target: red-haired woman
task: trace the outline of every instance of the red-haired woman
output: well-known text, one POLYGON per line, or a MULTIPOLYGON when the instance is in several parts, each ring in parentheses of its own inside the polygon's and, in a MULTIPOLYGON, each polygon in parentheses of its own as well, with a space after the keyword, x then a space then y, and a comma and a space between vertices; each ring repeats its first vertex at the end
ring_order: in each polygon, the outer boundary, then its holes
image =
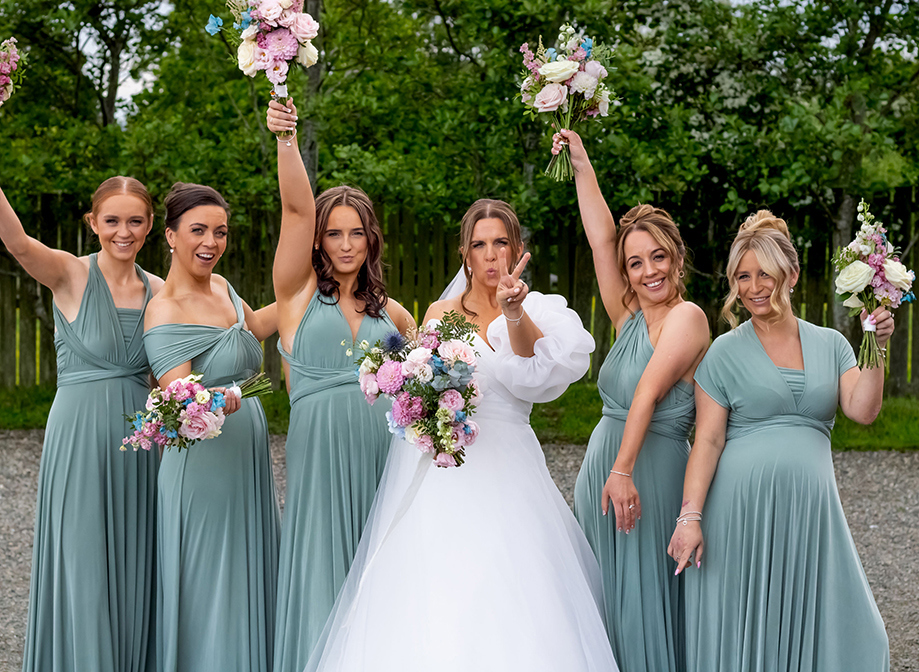
POLYGON ((157 451, 119 452, 127 428, 122 416, 143 407, 148 391, 148 365, 142 341, 144 310, 151 297, 164 281, 143 271, 134 261, 152 227, 153 205, 145 186, 131 177, 112 177, 101 184, 93 195, 91 211, 83 217, 100 242, 100 252, 80 257, 47 246, 27 234, 5 196, 0 191, 0 239, 29 275, 52 291, 59 385, 47 422, 39 476, 29 611, 23 670, 63 672, 89 670, 104 672, 153 670, 150 634, 152 621, 157 459, 157 451))
POLYGON ((570 143, 581 215, 591 248, 603 304, 616 330, 616 341, 599 371, 598 386, 603 402, 603 416, 593 432, 575 487, 575 513, 599 561, 604 588, 607 623, 612 648, 621 667, 630 672, 680 672, 684 661, 682 583, 666 553, 668 534, 680 508, 680 490, 689 450, 688 437, 694 417, 692 377, 709 344, 708 321, 700 307, 683 299, 685 248, 675 221, 664 211, 646 204, 632 208, 620 219, 618 231, 580 138, 574 132, 564 131, 554 137, 556 151, 564 137, 570 143))
MULTIPOLYGON (((387 457, 391 439, 385 417, 388 405, 379 400, 372 408, 365 400, 354 372, 355 350, 360 343, 373 343, 396 329, 404 333, 416 325, 406 309, 387 296, 382 277, 382 234, 369 197, 359 189, 341 185, 323 192, 314 203, 311 186, 295 142, 278 142, 278 166, 282 205, 282 226, 272 274, 278 307, 279 347, 284 358, 290 394, 291 413, 286 450, 287 488, 282 526, 274 669, 278 672, 302 672, 324 626, 354 557, 387 457)), ((272 101, 267 124, 273 132, 295 130, 296 109, 288 102, 289 111, 272 101)))

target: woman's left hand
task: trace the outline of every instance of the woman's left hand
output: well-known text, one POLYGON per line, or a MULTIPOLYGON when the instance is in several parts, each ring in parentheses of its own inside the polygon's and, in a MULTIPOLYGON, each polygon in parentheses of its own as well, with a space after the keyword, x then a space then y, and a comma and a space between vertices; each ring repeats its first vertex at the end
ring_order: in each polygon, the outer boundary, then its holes
POLYGON ((499 251, 499 270, 500 277, 496 292, 496 297, 499 307, 506 318, 516 320, 521 317, 523 312, 522 303, 528 292, 528 286, 519 278, 531 256, 529 253, 525 253, 512 272, 508 272, 507 255, 507 249, 502 247, 499 251))
POLYGON ((240 396, 236 394, 236 391, 230 388, 220 387, 214 387, 212 390, 223 394, 225 403, 224 409, 224 415, 229 415, 239 410, 241 406, 241 400, 240 396))
MULTIPOLYGON (((877 341, 879 347, 885 348, 894 330, 894 321, 892 313, 889 308, 881 306, 875 309, 871 314, 875 321, 876 329, 875 333, 877 341)), ((863 321, 868 317, 867 312, 863 310, 859 318, 863 321)))
POLYGON ((273 100, 269 102, 269 108, 267 112, 267 125, 269 130, 274 134, 283 133, 295 133, 297 120, 298 120, 296 107, 294 105, 290 97, 285 105, 273 100))

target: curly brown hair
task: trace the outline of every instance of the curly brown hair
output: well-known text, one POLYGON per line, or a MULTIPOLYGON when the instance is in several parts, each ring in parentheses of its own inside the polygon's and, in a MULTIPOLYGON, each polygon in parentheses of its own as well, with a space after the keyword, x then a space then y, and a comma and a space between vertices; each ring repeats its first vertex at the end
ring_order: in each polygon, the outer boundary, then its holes
POLYGON ((351 208, 359 215, 368 243, 367 256, 358 273, 357 286, 353 295, 364 303, 363 312, 374 318, 380 318, 388 301, 388 297, 383 278, 383 235, 370 198, 361 189, 343 185, 324 191, 316 200, 316 244, 312 252, 312 264, 317 276, 318 289, 322 296, 333 299, 330 304, 338 303, 339 282, 333 276, 334 268, 330 258, 322 248, 321 241, 327 229, 331 212, 338 206, 351 208))

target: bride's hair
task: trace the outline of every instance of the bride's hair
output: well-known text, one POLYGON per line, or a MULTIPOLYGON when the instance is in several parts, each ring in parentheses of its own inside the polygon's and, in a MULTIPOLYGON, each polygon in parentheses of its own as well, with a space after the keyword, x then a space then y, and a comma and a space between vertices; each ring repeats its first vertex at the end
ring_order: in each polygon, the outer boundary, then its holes
POLYGON ((360 189, 344 185, 325 190, 316 200, 316 227, 314 248, 312 252, 312 264, 317 276, 318 289, 324 297, 334 297, 333 304, 339 300, 335 296, 339 286, 333 275, 334 266, 322 246, 322 240, 328 227, 331 212, 338 206, 351 208, 359 215, 367 240, 367 256, 359 271, 354 296, 364 302, 363 312, 373 318, 380 318, 388 300, 383 277, 382 251, 383 245, 382 232, 370 198, 360 189))
POLYGON ((620 274, 625 287, 621 301, 623 306, 628 309, 631 296, 631 286, 626 265, 627 261, 624 246, 627 238, 632 232, 641 231, 648 233, 667 254, 671 262, 668 280, 671 286, 675 288, 678 296, 683 297, 686 291, 685 284, 680 276, 686 256, 686 248, 675 222, 666 211, 648 204, 642 204, 632 208, 621 218, 617 240, 617 254, 620 274))
POLYGON ((472 287, 472 276, 471 271, 466 261, 470 248, 476 223, 484 219, 499 219, 504 223, 510 248, 510 254, 508 260, 508 267, 513 268, 524 253, 524 246, 520 224, 514 209, 505 201, 490 199, 480 199, 472 204, 463 217, 460 230, 460 253, 462 261, 462 267, 466 280, 466 287, 461 296, 461 305, 465 313, 475 318, 477 314, 466 307, 465 300, 471 291, 472 287))
POLYGON ((734 328, 739 324, 733 309, 739 297, 736 274, 742 258, 748 251, 753 251, 762 269, 777 282, 770 298, 770 304, 775 314, 773 321, 781 320, 783 315, 791 309, 790 292, 792 278, 801 271, 796 250, 792 243, 786 222, 768 210, 760 210, 749 217, 742 223, 731 247, 726 272, 730 289, 720 315, 734 328))

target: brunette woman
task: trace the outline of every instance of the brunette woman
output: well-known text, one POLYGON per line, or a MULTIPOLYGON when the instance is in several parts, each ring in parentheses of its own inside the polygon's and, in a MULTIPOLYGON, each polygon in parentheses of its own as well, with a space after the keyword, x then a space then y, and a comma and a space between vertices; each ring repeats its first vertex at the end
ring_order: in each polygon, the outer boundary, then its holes
MULTIPOLYGON (((179 452, 172 448, 164 452, 160 473, 158 507, 158 565, 157 660, 159 672, 197 672, 204 670, 271 672, 279 523, 269 451, 266 418, 258 398, 241 399, 230 392, 226 396, 226 419, 220 435, 179 452)), ((148 306, 144 343, 153 371, 161 387, 193 372, 201 373, 206 387, 222 389, 244 380, 259 370, 263 356, 260 341, 277 331, 275 304, 253 312, 225 279, 212 272, 227 247, 229 207, 219 193, 207 186, 177 183, 165 199, 165 236, 171 252, 171 266, 162 291, 148 306)))
MULTIPOLYGON (((359 387, 354 364, 361 349, 398 329, 403 334, 416 325, 407 310, 387 296, 382 277, 382 234, 370 200, 361 190, 343 185, 323 192, 314 203, 311 186, 294 138, 278 138, 278 166, 282 205, 282 227, 273 270, 274 287, 278 303, 279 348, 286 361, 291 409, 286 451, 287 489, 282 530, 275 663, 275 672, 302 672, 327 619, 354 557, 386 460, 391 439, 385 415, 389 405, 381 401, 370 407, 359 387)), ((272 132, 295 131, 296 108, 272 102, 267 125, 272 132)))

